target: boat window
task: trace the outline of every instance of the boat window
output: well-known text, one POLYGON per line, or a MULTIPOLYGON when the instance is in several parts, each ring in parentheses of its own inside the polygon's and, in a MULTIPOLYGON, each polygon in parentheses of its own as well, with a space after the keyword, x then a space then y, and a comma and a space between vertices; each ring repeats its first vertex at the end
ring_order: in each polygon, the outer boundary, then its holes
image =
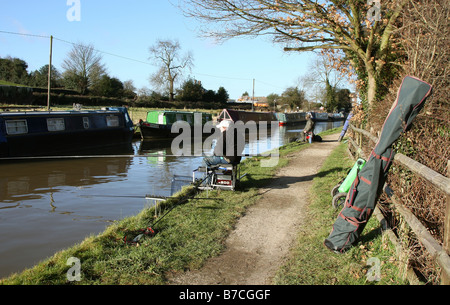
POLYGON ((158 116, 158 124, 162 124, 166 123, 164 121, 164 114, 162 113, 161 112, 158 116))
POLYGON ((49 118, 48 117, 47 122, 48 131, 60 131, 65 130, 65 127, 64 118, 49 118))
POLYGON ((181 114, 176 114, 176 120, 179 121, 183 121, 183 115, 181 114))
POLYGON ((109 127, 118 127, 119 125, 119 117, 117 116, 107 116, 106 119, 108 128, 109 127))
POLYGON ((25 120, 7 120, 5 121, 6 125, 6 130, 8 135, 24 134, 28 133, 27 121, 25 120))
POLYGON ((87 117, 83 117, 83 126, 85 129, 89 129, 89 118, 87 117))

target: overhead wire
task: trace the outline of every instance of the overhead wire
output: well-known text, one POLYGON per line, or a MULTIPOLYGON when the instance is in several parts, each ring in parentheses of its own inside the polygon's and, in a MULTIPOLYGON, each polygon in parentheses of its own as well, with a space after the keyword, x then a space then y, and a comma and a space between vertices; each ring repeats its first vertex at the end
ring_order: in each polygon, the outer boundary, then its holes
MULTIPOLYGON (((139 60, 124 56, 115 54, 110 52, 108 52, 94 48, 93 49, 94 51, 108 55, 124 59, 131 61, 133 61, 144 64, 148 65, 152 65, 151 63, 140 60, 139 60)), ((57 37, 53 37, 53 39, 59 41, 76 46, 82 46, 82 44, 78 43, 71 42, 57 37)))
MULTIPOLYGON (((49 39, 54 38, 52 39, 58 41, 75 46, 81 46, 81 43, 76 43, 63 39, 54 36, 42 35, 33 34, 27 33, 20 33, 8 31, 0 30, 0 33, 32 37, 49 39)), ((93 48, 97 52, 111 56, 127 60, 136 62, 142 64, 153 66, 151 63, 136 59, 116 54, 93 48)), ((221 79, 237 80, 244 81, 251 81, 254 79, 246 78, 242 78, 225 76, 221 76, 194 72, 193 75, 198 75, 207 77, 211 77, 221 79)), ((278 86, 273 85, 256 79, 254 80, 265 85, 281 89, 285 89, 278 86)))
POLYGON ((23 36, 27 36, 41 38, 48 38, 49 40, 50 36, 41 35, 25 33, 21 33, 6 31, 0 30, 0 33, 10 34, 23 36))

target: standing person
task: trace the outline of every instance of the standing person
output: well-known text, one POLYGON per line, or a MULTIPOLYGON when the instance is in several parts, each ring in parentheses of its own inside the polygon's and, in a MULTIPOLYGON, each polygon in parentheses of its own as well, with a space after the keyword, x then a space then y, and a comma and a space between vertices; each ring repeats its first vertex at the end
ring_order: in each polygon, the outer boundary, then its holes
POLYGON ((221 133, 214 147, 214 152, 213 156, 205 156, 203 160, 204 166, 211 167, 209 166, 220 164, 239 164, 242 158, 242 153, 244 148, 245 140, 243 133, 239 132, 234 126, 230 126, 232 121, 226 120, 222 120, 217 126, 221 133))
POLYGON ((309 136, 309 143, 312 143, 312 139, 314 135, 314 131, 315 123, 312 119, 311 114, 308 113, 306 116, 307 123, 303 131, 304 133, 305 141, 308 136, 309 136))

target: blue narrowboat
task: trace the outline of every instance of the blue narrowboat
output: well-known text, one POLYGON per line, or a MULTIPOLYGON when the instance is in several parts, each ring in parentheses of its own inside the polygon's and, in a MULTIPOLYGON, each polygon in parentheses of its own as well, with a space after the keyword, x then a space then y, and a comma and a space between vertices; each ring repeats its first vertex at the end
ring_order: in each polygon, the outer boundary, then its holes
POLYGON ((342 121, 347 117, 343 115, 345 114, 343 113, 329 113, 329 120, 332 121, 342 121))
POLYGON ((312 120, 314 121, 318 121, 325 122, 329 120, 328 113, 315 112, 311 112, 312 120))
POLYGON ((134 131, 133 124, 125 107, 113 107, 100 110, 60 111, 36 111, 0 112, 0 158, 21 157, 65 155, 77 152, 91 152, 110 147, 130 147, 134 131))

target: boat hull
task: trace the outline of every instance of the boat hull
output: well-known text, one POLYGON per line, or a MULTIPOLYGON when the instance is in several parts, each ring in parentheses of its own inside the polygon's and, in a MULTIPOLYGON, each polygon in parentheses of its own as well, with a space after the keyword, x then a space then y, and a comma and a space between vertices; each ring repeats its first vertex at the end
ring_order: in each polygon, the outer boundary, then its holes
POLYGON ((184 133, 186 128, 188 128, 189 136, 194 137, 200 135, 203 137, 210 135, 214 132, 213 128, 209 128, 211 130, 204 131, 204 126, 210 123, 212 127, 212 115, 208 113, 186 111, 154 110, 148 112, 147 115, 146 121, 141 121, 139 124, 141 136, 142 140, 157 139, 167 139, 174 138, 184 133), (174 132, 172 132, 172 126, 180 122, 178 128, 174 128, 174 132))
MULTIPOLYGON (((172 132, 172 125, 158 124, 144 122, 139 125, 141 134, 141 138, 145 140, 158 139, 169 139, 174 138, 180 135, 185 132, 182 128, 177 132, 172 132)), ((189 130, 188 132, 190 137, 194 137, 198 134, 202 137, 206 137, 212 134, 215 131, 205 132, 203 130, 203 125, 201 128, 202 131, 196 131, 196 126, 189 126, 189 130)))

